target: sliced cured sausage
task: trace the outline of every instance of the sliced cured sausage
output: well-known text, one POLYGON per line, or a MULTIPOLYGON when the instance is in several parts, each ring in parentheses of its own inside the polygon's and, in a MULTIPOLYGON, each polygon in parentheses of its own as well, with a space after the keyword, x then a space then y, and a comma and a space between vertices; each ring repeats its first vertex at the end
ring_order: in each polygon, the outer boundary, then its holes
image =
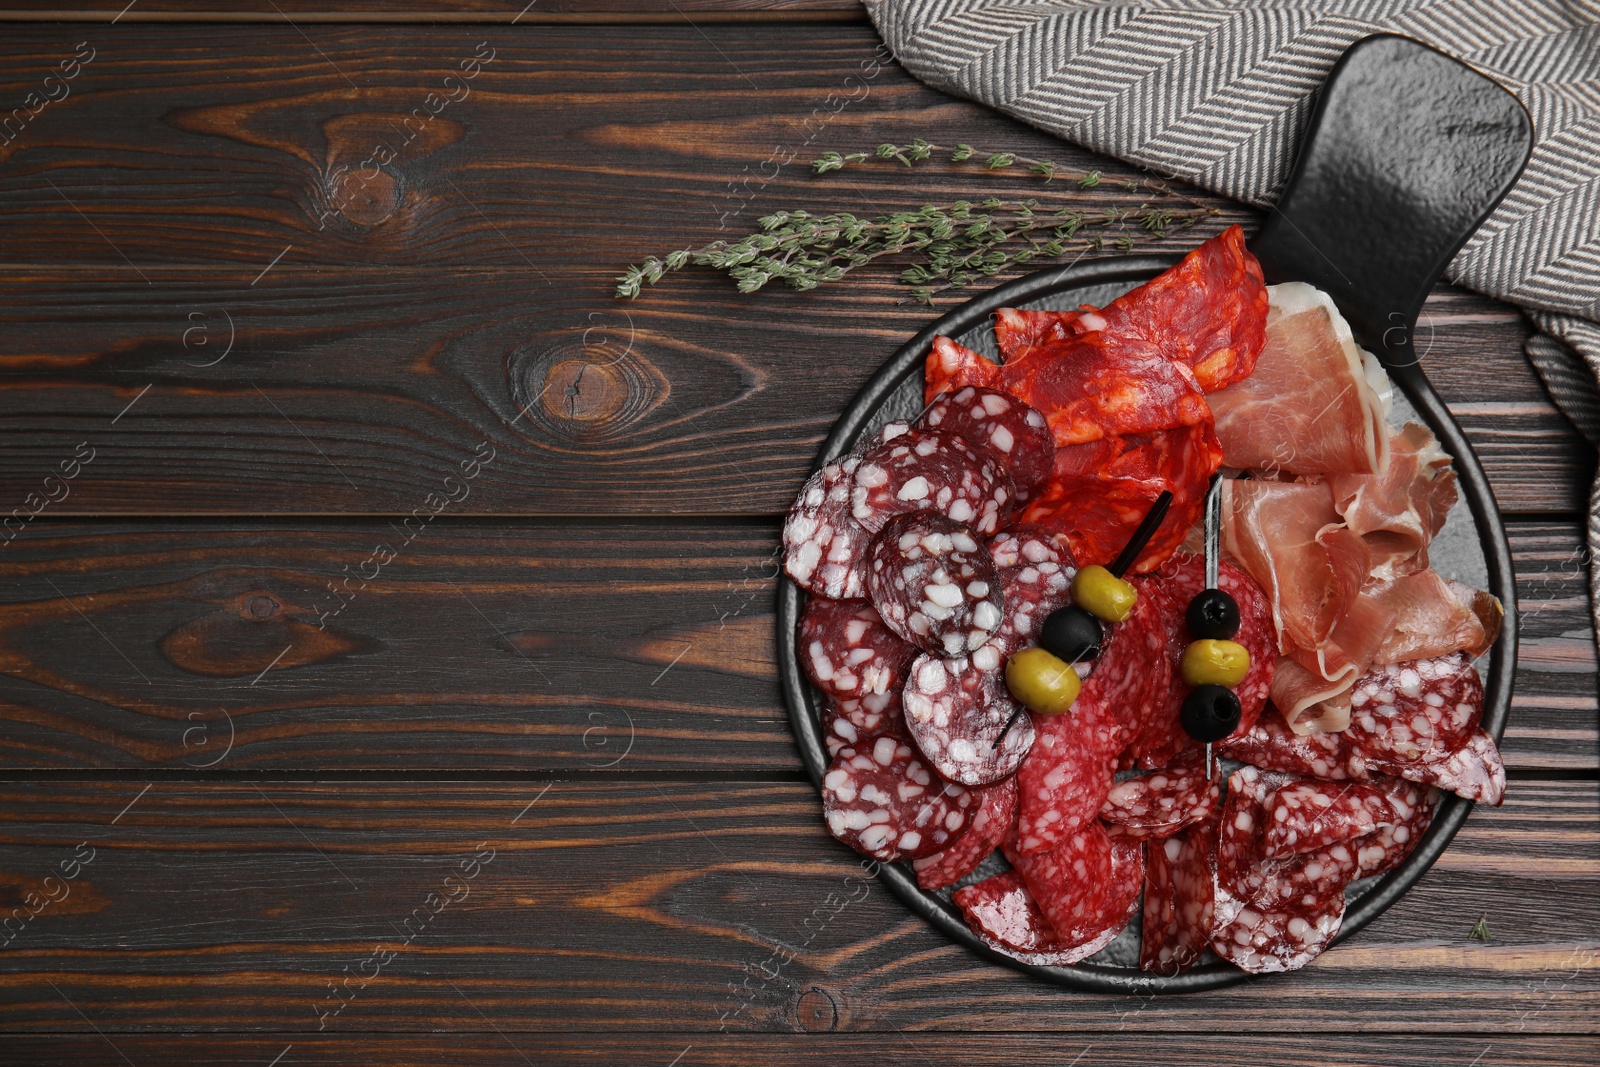
POLYGON ((850 514, 862 526, 875 533, 896 515, 920 511, 933 511, 966 525, 981 535, 992 535, 1008 521, 1015 506, 1015 490, 1000 464, 987 453, 981 453, 956 434, 925 430, 909 430, 865 452, 855 470, 850 514))
POLYGON ((883 861, 918 858, 948 848, 967 829, 975 798, 965 787, 941 780, 922 762, 908 742, 889 736, 880 736, 842 747, 824 774, 822 794, 826 822, 832 835, 857 851, 883 861))
POLYGON ((1194 965, 1210 943, 1215 925, 1217 819, 1212 817, 1163 840, 1151 841, 1148 846, 1140 957, 1140 969, 1166 975, 1181 973, 1194 965))
POLYGON ((1369 782, 1333 782, 1305 779, 1281 787, 1264 800, 1266 823, 1260 854, 1267 859, 1280 859, 1316 850, 1337 842, 1359 839, 1384 827, 1409 822, 1429 792, 1428 788, 1395 778, 1369 782))
POLYGON ((914 861, 913 866, 920 886, 928 890, 936 890, 953 884, 970 873, 992 854, 1010 832, 1015 820, 1017 793, 1015 779, 1009 778, 977 791, 979 800, 967 831, 948 849, 914 861))
POLYGON ((1139 840, 1169 837, 1190 826, 1215 817, 1220 806, 1220 790, 1217 783, 1206 778, 1201 753, 1187 753, 1171 765, 1142 776, 1127 779, 1112 786, 1098 814, 1111 836, 1139 840))
POLYGON ((1364 753, 1395 763, 1431 762, 1457 751, 1469 740, 1481 720, 1484 692, 1479 674, 1465 655, 1459 652, 1449 655, 1375 667, 1358 679, 1350 694, 1351 721, 1344 735, 1364 753))
MULTIPOLYGON (((990 541, 990 550, 1000 574, 1004 609, 1002 623, 992 642, 1007 657, 1033 644, 1046 618, 1053 612, 1071 603, 1071 583, 1076 571, 1070 552, 1051 534, 1028 527, 1003 533, 990 541)), ((1088 675, 1088 665, 1081 665, 1080 674, 1088 675)))
POLYGON ((900 686, 916 650, 885 625, 874 607, 866 600, 834 600, 822 597, 811 597, 799 623, 800 657, 812 682, 827 695, 844 700, 890 693, 900 686))
POLYGON ((937 513, 915 512, 892 519, 873 540, 867 553, 866 584, 872 603, 889 628, 916 647, 940 656, 956 656, 983 648, 1002 622, 1002 591, 993 558, 968 527, 937 513))
POLYGON ((851 516, 851 495, 860 457, 848 456, 823 466, 808 479, 787 516, 782 535, 785 570, 794 581, 817 596, 836 598, 858 598, 865 595, 864 556, 872 535, 851 516))
POLYGON ((993 387, 999 380, 1000 367, 991 360, 947 337, 940 335, 935 337, 924 363, 924 403, 931 403, 941 394, 955 391, 967 386, 993 387))
POLYGON ((1019 770, 1020 808, 1018 850, 1025 855, 1060 845, 1081 826, 1094 820, 1112 786, 1117 758, 1136 725, 1143 720, 1148 702, 1164 692, 1169 683, 1171 666, 1166 655, 1166 633, 1150 584, 1136 581, 1139 596, 1127 620, 1109 627, 1096 664, 1071 710, 1064 715, 1036 717, 1037 740, 1019 770))
MULTIPOLYGON (((1331 943, 1341 927, 1346 903, 1343 895, 1337 895, 1312 909, 1266 908, 1234 902, 1237 907, 1226 907, 1231 917, 1220 924, 1211 941, 1211 948, 1219 957, 1252 974, 1276 973, 1298 969, 1311 962, 1331 943)), ((1219 890, 1219 913, 1228 901, 1226 893, 1219 890)))
POLYGON ((1142 843, 1111 839, 1098 824, 1090 821, 1054 849, 1025 856, 1008 847, 1005 852, 1055 934, 1054 945, 1058 950, 1086 949, 1085 956, 1109 943, 1131 920, 1145 876, 1142 843))
POLYGON ((828 699, 826 715, 831 718, 842 718, 849 722, 864 736, 897 731, 904 732, 901 694, 898 689, 884 693, 848 700, 833 698, 828 699))
POLYGON ((1421 795, 1421 799, 1408 818, 1379 828, 1355 842, 1362 877, 1372 877, 1386 873, 1401 863, 1417 847, 1431 822, 1440 792, 1437 788, 1426 788, 1421 795))
POLYGON ((975 448, 994 457, 1019 491, 1029 490, 1041 483, 1052 472, 1055 443, 1044 416, 1021 400, 1002 391, 976 386, 967 386, 935 398, 917 420, 917 428, 954 434, 975 448))
POLYGON ((1001 655, 992 642, 967 656, 941 657, 924 655, 914 662, 902 694, 906 725, 916 743, 935 770, 947 779, 971 786, 985 785, 1013 775, 1034 743, 1035 730, 1030 716, 1022 715, 1008 731, 1005 727, 1019 707, 1008 691, 1001 670, 1001 655))

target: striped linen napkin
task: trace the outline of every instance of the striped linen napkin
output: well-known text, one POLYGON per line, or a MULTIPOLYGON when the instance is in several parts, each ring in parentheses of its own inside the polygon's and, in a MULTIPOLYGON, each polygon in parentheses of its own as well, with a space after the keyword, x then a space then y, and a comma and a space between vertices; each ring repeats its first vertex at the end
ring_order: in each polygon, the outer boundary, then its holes
MULTIPOLYGON (((1590 442, 1600 447, 1600 23, 1600 0, 1221 0, 864 0, 870 15, 894 55, 911 74, 933 87, 980 102, 1081 145, 1260 207, 1271 204, 1287 176, 1318 88, 1346 48, 1371 33, 1394 32, 1423 41, 1470 64, 1516 94, 1532 116, 1537 138, 1531 160, 1515 188, 1451 262, 1449 280, 1523 308, 1537 328, 1525 351, 1558 407, 1590 442)), ((1590 497, 1587 535, 1591 606, 1600 633, 1600 482, 1598 478, 1590 497)))

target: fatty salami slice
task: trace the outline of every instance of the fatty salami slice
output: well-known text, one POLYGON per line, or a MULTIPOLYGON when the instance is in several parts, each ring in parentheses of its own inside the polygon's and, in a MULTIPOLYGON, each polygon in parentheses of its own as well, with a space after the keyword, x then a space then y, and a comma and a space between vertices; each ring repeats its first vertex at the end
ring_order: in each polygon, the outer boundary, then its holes
POLYGON ((1336 783, 1319 780, 1302 780, 1281 787, 1266 798, 1264 805, 1267 820, 1260 853, 1266 859, 1281 859, 1316 850, 1332 844, 1364 837, 1383 827, 1409 822, 1429 791, 1426 787, 1398 779, 1386 778, 1378 781, 1336 783))
POLYGON ((1220 806, 1219 785, 1205 776, 1202 755, 1186 753, 1167 767, 1139 777, 1129 778, 1113 786, 1099 812, 1110 836, 1139 840, 1167 838, 1193 825, 1214 817, 1220 806))
POLYGON ((1408 818, 1390 825, 1383 826, 1355 842, 1360 868, 1360 877, 1372 877, 1386 873, 1399 865, 1417 847, 1431 822, 1440 793, 1438 789, 1429 787, 1423 792, 1419 802, 1408 818))
POLYGON ((1052 471, 1055 449, 1054 439, 1043 415, 1017 398, 998 390, 970 385, 934 398, 916 422, 916 428, 947 432, 960 437, 974 447, 995 457, 1018 491, 1026 491, 1043 482, 1052 471))
MULTIPOLYGON (((1263 843, 1273 814, 1269 799, 1278 791, 1297 782, 1293 777, 1243 766, 1230 778, 1227 801, 1222 820, 1219 844, 1219 884, 1237 903, 1267 910, 1290 908, 1309 913, 1331 897, 1339 896, 1360 873, 1359 857, 1353 841, 1341 840, 1314 850, 1275 860, 1264 856, 1263 843)), ((1222 921, 1232 921, 1233 913, 1223 910, 1222 921)))
POLYGON ((1497 807, 1503 801, 1506 787, 1505 770, 1497 745, 1486 731, 1479 727, 1456 751, 1431 757, 1421 761, 1402 761, 1363 752, 1359 754, 1367 770, 1404 778, 1417 783, 1436 786, 1469 800, 1486 802, 1497 807))
MULTIPOLYGON (((1239 607, 1240 629, 1233 639, 1248 650, 1252 665, 1235 691, 1241 702, 1241 718, 1233 736, 1244 735, 1256 723, 1267 701, 1278 657, 1271 607, 1259 586, 1242 570, 1226 560, 1220 561, 1218 586, 1234 598, 1239 607)), ((1123 761, 1147 769, 1165 765, 1183 748, 1201 748, 1186 735, 1179 722, 1182 703, 1191 690, 1175 672, 1165 702, 1153 710, 1123 761)), ((1190 640, 1185 619, 1189 603, 1205 588, 1204 556, 1179 551, 1153 574, 1165 598, 1162 603, 1168 634, 1168 653, 1175 664, 1190 640)))
POLYGON ((1038 737, 1018 772, 1020 793, 1019 850, 1023 855, 1046 850, 1063 843, 1084 824, 1093 822, 1112 786, 1117 758, 1154 694, 1165 692, 1172 668, 1165 656, 1166 632, 1148 582, 1135 581, 1139 595, 1127 620, 1109 627, 1093 671, 1072 708, 1065 715, 1037 717, 1038 737))
POLYGON ((904 733, 902 700, 900 690, 892 690, 885 693, 847 700, 832 698, 828 699, 826 715, 830 718, 842 718, 849 722, 864 736, 898 731, 904 733))
MULTIPOLYGON (((1069 552, 1051 533, 1026 529, 1004 532, 989 542, 990 551, 999 570, 1003 595, 1004 613, 1001 625, 992 642, 1007 657, 1033 644, 1046 617, 1071 602, 1071 583, 1076 571, 1069 552)), ((1088 664, 1080 664, 1080 674, 1088 675, 1088 664)))
POLYGON ((836 598, 859 598, 865 595, 864 557, 872 535, 851 516, 851 494, 860 457, 848 456, 824 466, 809 478, 789 512, 782 532, 785 570, 794 581, 817 596, 836 598))
POLYGON ((1069 837, 1063 844, 1049 851, 1024 856, 1007 847, 1006 854, 1055 934, 1054 947, 1062 951, 1081 949, 1086 957, 1112 941, 1132 918, 1144 880, 1144 860, 1142 843, 1109 838, 1098 823, 1090 822, 1069 837))
POLYGON ((917 756, 910 744, 894 737, 882 736, 841 748, 824 775, 822 794, 826 822, 832 835, 861 853, 886 861, 919 858, 947 848, 967 829, 974 797, 965 787, 940 780, 917 756))
POLYGON ((1002 622, 1002 590, 992 557, 967 526, 934 512, 916 512, 896 517, 882 528, 869 547, 865 581, 872 603, 889 628, 920 650, 943 656, 956 656, 983 648, 1002 622))
POLYGON ((991 642, 969 655, 946 658, 924 655, 913 663, 902 695, 906 726, 927 760, 944 778, 970 786, 983 786, 1013 775, 1035 741, 1035 730, 1030 716, 1022 715, 1008 731, 1004 728, 1019 707, 1006 688, 998 649, 991 642))
MULTIPOLYGON (((1311 909, 1266 908, 1235 902, 1228 921, 1220 923, 1211 941, 1211 948, 1219 957, 1252 974, 1276 973, 1295 970, 1311 962, 1331 943, 1341 928, 1346 902, 1341 894, 1311 909)), ((1228 900, 1227 893, 1219 891, 1219 913, 1228 900)))
POLYGON ((924 403, 932 403, 939 395, 971 385, 990 387, 995 385, 1000 375, 1000 366, 976 352, 943 335, 934 338, 924 362, 924 403))
POLYGON ((948 848, 932 855, 915 860, 913 865, 919 885, 929 891, 952 885, 970 873, 992 854, 1010 832, 1015 820, 1017 793, 1015 779, 1009 778, 977 791, 979 800, 967 831, 948 848))
POLYGON ((1396 763, 1432 761, 1460 749, 1471 737, 1481 720, 1484 692, 1480 676, 1466 656, 1459 652, 1450 655, 1374 667, 1357 680, 1351 692, 1351 718, 1345 737, 1365 753, 1396 763))
POLYGON ((1217 820, 1214 816, 1163 840, 1150 841, 1148 845, 1140 955, 1141 970, 1170 976, 1193 967, 1210 943, 1216 922, 1216 872, 1217 820))
POLYGON ((1261 717, 1250 730, 1234 735, 1218 744, 1215 749, 1220 755, 1261 769, 1339 781, 1352 779, 1363 780, 1370 777, 1365 761, 1341 733, 1312 732, 1304 735, 1294 734, 1275 709, 1261 717))
POLYGON ((996 459, 978 451, 956 434, 925 430, 910 430, 866 451, 856 469, 851 494, 851 515, 860 525, 875 533, 896 515, 927 510, 946 516, 986 536, 994 533, 1008 521, 1015 506, 1015 489, 996 459))
POLYGON ((890 693, 900 686, 916 650, 885 625, 874 607, 866 600, 836 600, 820 597, 810 598, 799 624, 800 656, 810 679, 826 694, 843 700, 890 693))

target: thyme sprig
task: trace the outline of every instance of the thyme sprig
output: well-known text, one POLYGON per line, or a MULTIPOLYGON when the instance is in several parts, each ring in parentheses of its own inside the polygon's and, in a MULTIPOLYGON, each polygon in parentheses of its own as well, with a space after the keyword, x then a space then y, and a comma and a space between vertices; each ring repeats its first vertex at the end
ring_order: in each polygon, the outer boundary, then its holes
MULTIPOLYGON (((890 256, 917 257, 899 276, 914 300, 931 305, 936 295, 1032 262, 1133 247, 1133 235, 1141 231, 1158 238, 1218 213, 1155 182, 1116 179, 1112 184, 1161 196, 1174 196, 1193 206, 1174 208, 1145 202, 1136 208, 1081 209, 1043 206, 1036 198, 963 200, 864 219, 845 212, 816 215, 805 211, 779 211, 759 219, 757 230, 737 241, 716 240, 702 246, 683 248, 629 267, 617 280, 616 297, 632 298, 667 274, 692 264, 726 271, 742 293, 756 292, 775 280, 805 292, 890 256)), ((1100 172, 1065 171, 1048 162, 1009 153, 983 153, 964 144, 948 149, 918 139, 907 145, 881 144, 874 153, 825 153, 812 166, 820 174, 875 157, 912 166, 945 151, 957 164, 983 154, 987 169, 997 170, 1023 164, 1045 180, 1069 178, 1083 189, 1102 183, 1100 172)))

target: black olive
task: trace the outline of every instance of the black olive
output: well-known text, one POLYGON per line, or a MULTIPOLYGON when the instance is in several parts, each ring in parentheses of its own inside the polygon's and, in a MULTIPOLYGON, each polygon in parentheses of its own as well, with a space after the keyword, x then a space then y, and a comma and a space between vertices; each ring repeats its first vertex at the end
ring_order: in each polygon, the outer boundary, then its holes
POLYGON ((1102 629, 1100 621, 1083 608, 1073 605, 1053 611, 1045 620, 1038 636, 1038 645, 1068 664, 1097 657, 1102 639, 1102 629))
POLYGON ((1184 699, 1181 710, 1180 721, 1185 731, 1196 741, 1207 743, 1218 741, 1230 735, 1239 726, 1242 710, 1239 699, 1234 692, 1220 685, 1206 684, 1194 688, 1184 699))
POLYGON ((1211 588, 1202 591, 1193 598, 1186 611, 1186 624, 1192 640, 1231 640, 1237 633, 1240 627, 1240 614, 1238 605, 1233 597, 1221 589, 1211 588))

